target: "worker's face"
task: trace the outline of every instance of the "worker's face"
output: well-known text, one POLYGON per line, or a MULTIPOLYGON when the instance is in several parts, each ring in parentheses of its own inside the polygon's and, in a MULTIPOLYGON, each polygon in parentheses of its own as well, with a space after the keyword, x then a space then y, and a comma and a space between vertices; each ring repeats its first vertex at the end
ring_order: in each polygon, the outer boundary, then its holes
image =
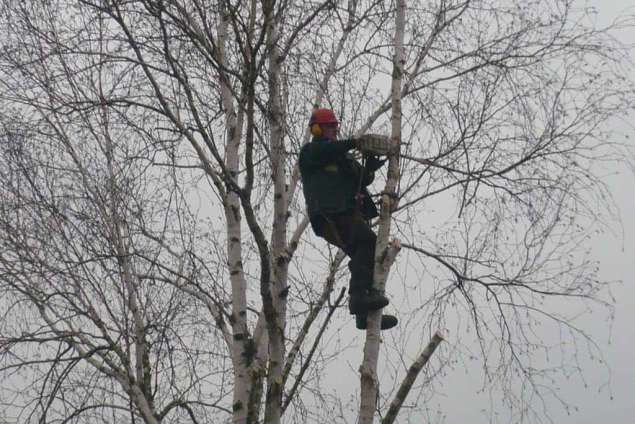
POLYGON ((330 141, 334 141, 337 139, 339 128, 339 124, 323 124, 320 126, 323 134, 323 137, 329 140, 330 141))

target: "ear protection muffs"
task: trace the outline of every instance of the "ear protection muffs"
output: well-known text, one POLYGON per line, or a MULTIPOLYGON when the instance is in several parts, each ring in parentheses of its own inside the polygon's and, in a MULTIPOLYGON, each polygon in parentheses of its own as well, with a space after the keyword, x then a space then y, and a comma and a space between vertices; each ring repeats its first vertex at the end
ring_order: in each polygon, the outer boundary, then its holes
POLYGON ((322 131, 320 125, 317 123, 315 123, 311 125, 310 130, 311 134, 315 137, 319 137, 322 135, 322 131))

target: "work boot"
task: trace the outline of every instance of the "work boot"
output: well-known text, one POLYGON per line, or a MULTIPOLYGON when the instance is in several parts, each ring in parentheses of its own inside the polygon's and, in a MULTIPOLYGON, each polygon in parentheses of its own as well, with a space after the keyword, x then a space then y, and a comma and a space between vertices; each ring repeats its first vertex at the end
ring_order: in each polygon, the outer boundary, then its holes
POLYGON ((351 293, 349 301, 349 310, 351 314, 356 315, 360 313, 365 313, 372 310, 378 310, 389 304, 389 299, 377 291, 373 290, 368 293, 351 293))
MULTIPOLYGON (((394 327, 398 324, 398 320, 395 316, 391 315, 381 315, 381 330, 386 330, 390 329, 394 327)), ((356 328, 362 330, 367 329, 367 314, 356 314, 356 328)))

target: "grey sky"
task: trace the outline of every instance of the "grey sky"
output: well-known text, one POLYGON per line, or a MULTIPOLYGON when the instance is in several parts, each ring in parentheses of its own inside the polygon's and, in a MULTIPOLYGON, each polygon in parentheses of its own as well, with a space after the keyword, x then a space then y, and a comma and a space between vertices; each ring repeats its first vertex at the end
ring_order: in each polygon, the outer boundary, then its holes
MULTIPOLYGON (((599 422, 615 424, 635 424, 635 367, 633 363, 635 352, 635 238, 635 198, 633 191, 635 176, 631 170, 625 167, 620 169, 607 170, 605 174, 612 174, 604 180, 610 187, 621 214, 623 229, 615 226, 615 234, 606 233, 594 239, 594 255, 600 262, 601 276, 607 280, 620 280, 622 284, 615 284, 613 292, 616 302, 614 325, 610 329, 603 316, 585 318, 582 322, 603 349, 610 372, 608 374, 605 366, 582 355, 580 359, 587 387, 579 378, 559 381, 557 389, 561 396, 578 408, 569 415, 555 404, 551 411, 552 421, 559 424, 595 424, 599 422)), ((443 378, 457 382, 457 387, 445 385, 443 395, 436 399, 447 423, 469 423, 474 424, 494 422, 507 423, 508 418, 489 417, 486 413, 489 407, 487 395, 477 395, 474 390, 479 388, 478 369, 472 374, 466 374, 465 370, 457 368, 454 373, 443 378)), ((635 14, 635 0, 619 1, 589 0, 588 5, 596 8, 598 23, 606 25, 618 17, 635 14)), ((632 110, 628 122, 616 121, 612 123, 616 142, 628 142, 635 151, 635 114, 632 110)), ((625 44, 635 45, 635 27, 613 33, 625 44)), ((631 69, 631 76, 635 81, 635 64, 631 69)), ((635 19, 631 19, 631 24, 635 24, 635 19)))

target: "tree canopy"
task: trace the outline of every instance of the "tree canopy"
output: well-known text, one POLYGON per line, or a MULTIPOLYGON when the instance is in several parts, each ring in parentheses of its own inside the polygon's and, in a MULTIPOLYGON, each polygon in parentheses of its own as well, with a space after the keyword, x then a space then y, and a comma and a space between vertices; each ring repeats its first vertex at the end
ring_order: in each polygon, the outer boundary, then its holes
POLYGON ((601 178, 601 168, 625 159, 625 148, 611 140, 607 120, 633 108, 634 86, 623 71, 630 52, 610 35, 628 20, 601 29, 583 2, 570 0, 493 0, 375 1, 53 0, 48 2, 1 0, 0 5, 0 271, 0 406, 9 422, 111 423, 310 422, 393 421, 408 394, 420 398, 400 414, 421 419, 447 367, 474 360, 483 371, 485 387, 503 387, 503 403, 524 419, 539 421, 547 417, 557 378, 581 371, 575 358, 582 350, 601 357, 601 350, 575 320, 581 313, 611 307, 612 301, 589 252, 591 236, 614 220, 610 193, 601 178), (310 233, 297 168, 298 150, 310 140, 308 117, 315 106, 331 107, 341 119, 343 135, 357 136, 371 131, 389 135, 394 145, 386 172, 372 186, 381 207, 375 280, 389 295, 402 323, 381 341, 376 319, 365 333, 355 333, 345 309, 345 256, 310 233), (325 377, 332 370, 361 382, 343 392, 325 377), (446 339, 428 363, 441 330, 446 339), (349 369, 340 362, 350 356, 353 343, 355 360, 349 369), (412 385, 427 362, 426 381, 412 385))

